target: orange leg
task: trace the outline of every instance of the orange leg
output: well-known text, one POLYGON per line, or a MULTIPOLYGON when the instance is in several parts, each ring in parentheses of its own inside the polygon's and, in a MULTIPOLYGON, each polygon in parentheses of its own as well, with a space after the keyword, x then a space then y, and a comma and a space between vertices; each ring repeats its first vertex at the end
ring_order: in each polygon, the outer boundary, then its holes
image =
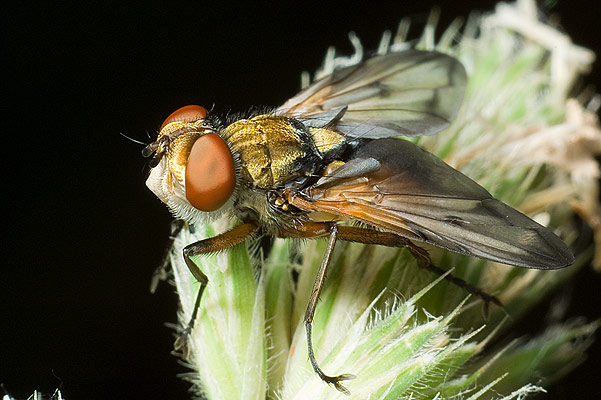
POLYGON ((190 244, 183 249, 183 256, 186 264, 191 273, 200 283, 200 287, 196 299, 191 318, 190 319, 188 325, 176 341, 174 346, 176 350, 180 350, 187 351, 187 340, 196 319, 202 296, 205 289, 208 283, 208 278, 192 260, 191 257, 202 254, 208 254, 213 253, 230 248, 238 244, 243 242, 257 230, 257 225, 253 222, 245 222, 245 223, 219 235, 190 244))

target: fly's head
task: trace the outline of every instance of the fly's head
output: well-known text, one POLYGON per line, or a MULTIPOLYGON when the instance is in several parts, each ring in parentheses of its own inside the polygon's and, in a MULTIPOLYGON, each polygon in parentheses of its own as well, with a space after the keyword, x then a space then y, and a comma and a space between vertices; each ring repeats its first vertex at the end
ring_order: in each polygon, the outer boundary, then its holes
POLYGON ((202 106, 190 105, 176 110, 164 121, 160 129, 157 140, 147 146, 142 153, 144 157, 152 157, 150 163, 151 171, 146 183, 147 187, 170 208, 175 217, 183 219, 194 224, 209 222, 232 206, 236 185, 236 162, 228 145, 219 135, 216 128, 206 121, 207 112, 202 106))

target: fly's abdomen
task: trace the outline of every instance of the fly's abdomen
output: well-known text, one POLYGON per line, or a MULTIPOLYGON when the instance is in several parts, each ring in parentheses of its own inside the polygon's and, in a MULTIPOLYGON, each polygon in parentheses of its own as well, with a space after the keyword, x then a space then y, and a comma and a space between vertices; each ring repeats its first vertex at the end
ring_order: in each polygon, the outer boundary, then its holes
POLYGON ((312 141, 305 127, 297 121, 285 117, 270 115, 260 115, 249 119, 242 119, 231 124, 224 129, 224 138, 239 156, 241 163, 241 179, 247 180, 252 186, 264 189, 274 188, 295 177, 304 174, 306 168, 311 169, 312 141))

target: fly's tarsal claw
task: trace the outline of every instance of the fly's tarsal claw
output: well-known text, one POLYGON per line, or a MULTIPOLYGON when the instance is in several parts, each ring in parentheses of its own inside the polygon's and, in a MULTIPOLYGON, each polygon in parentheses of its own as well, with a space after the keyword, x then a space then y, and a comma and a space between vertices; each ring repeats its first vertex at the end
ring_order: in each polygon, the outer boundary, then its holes
POLYGON ((326 376, 321 376, 319 377, 327 383, 334 386, 337 390, 348 396, 352 393, 343 385, 339 382, 346 380, 351 380, 356 378, 356 376, 352 374, 342 374, 334 377, 326 376))
POLYGON ((187 326, 177 337, 174 343, 174 350, 180 353, 183 358, 188 359, 190 355, 190 347, 191 327, 187 326))

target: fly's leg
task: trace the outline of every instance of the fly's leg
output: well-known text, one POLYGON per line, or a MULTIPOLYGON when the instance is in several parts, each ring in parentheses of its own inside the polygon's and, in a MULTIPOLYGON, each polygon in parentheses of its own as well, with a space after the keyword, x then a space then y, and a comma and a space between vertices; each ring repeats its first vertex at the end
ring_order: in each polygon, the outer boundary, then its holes
MULTIPOLYGON (((496 297, 489 294, 477 287, 470 284, 462 279, 447 273, 444 278, 448 281, 470 293, 481 298, 484 302, 484 316, 487 317, 489 310, 489 305, 491 302, 501 307, 503 306, 501 302, 496 297)), ((429 256, 428 252, 424 249, 407 240, 407 247, 410 252, 416 259, 420 267, 437 274, 441 276, 447 272, 445 270, 433 264, 429 256)))
MULTIPOLYGON (((408 239, 393 233, 357 227, 339 226, 334 223, 305 222, 301 225, 282 233, 281 237, 314 238, 329 236, 328 245, 313 286, 306 312, 304 317, 307 337, 309 359, 315 372, 326 383, 334 385, 336 389, 346 394, 351 394, 339 381, 354 379, 355 375, 350 374, 343 374, 336 376, 326 375, 317 363, 312 345, 312 325, 317 303, 325 282, 328 267, 331 259, 335 244, 338 239, 347 241, 392 247, 406 247, 416 259, 420 267, 432 272, 442 275, 446 272, 432 263, 427 251, 414 244, 408 239)), ((498 299, 471 285, 462 279, 447 274, 444 278, 467 291, 484 299, 486 310, 490 302, 503 306, 498 299)))
MULTIPOLYGON (((433 264, 426 250, 416 245, 409 240, 393 233, 377 231, 369 229, 354 227, 339 227, 339 239, 344 240, 368 244, 374 244, 383 245, 391 247, 406 247, 417 261, 419 267, 439 275, 443 275, 447 272, 433 264)), ((480 297, 484 302, 484 314, 488 315, 488 307, 491 302, 502 307, 502 303, 495 297, 472 285, 460 278, 447 274, 444 278, 448 281, 465 290, 470 293, 480 297)))
POLYGON ((309 360, 315 372, 324 382, 334 385, 335 388, 346 395, 350 395, 350 391, 339 382, 346 380, 354 379, 356 375, 348 374, 343 374, 336 376, 327 376, 319 366, 314 354, 312 343, 312 324, 317 304, 325 282, 327 271, 333 252, 337 238, 339 227, 334 223, 306 223, 301 226, 296 227, 294 231, 285 232, 283 236, 311 238, 323 237, 329 235, 328 245, 316 277, 314 283, 307 307, 304 319, 306 330, 309 360))
POLYGON ((336 376, 330 376, 325 374, 318 364, 315 357, 312 344, 312 324, 315 313, 317 303, 323 288, 325 282, 327 270, 331 259, 337 238, 338 228, 337 224, 332 224, 327 247, 316 277, 314 283, 307 307, 304 319, 305 323, 307 339, 309 359, 315 372, 324 381, 329 384, 333 384, 336 389, 343 393, 350 395, 348 389, 341 384, 340 381, 354 379, 356 375, 348 374, 343 374, 336 376))
POLYGON ((171 232, 169 238, 168 244, 160 264, 157 267, 153 273, 151 280, 150 289, 151 293, 155 293, 160 281, 166 280, 168 276, 167 273, 167 267, 170 262, 169 260, 174 241, 177 236, 181 231, 185 225, 185 221, 181 219, 175 219, 171 225, 171 232))
POLYGON ((234 246, 244 241, 257 230, 257 225, 253 222, 245 222, 245 223, 217 236, 199 241, 186 246, 183 250, 183 255, 185 263, 193 276, 200 284, 200 286, 192 313, 191 317, 185 329, 177 339, 174 345, 176 350, 181 350, 185 355, 187 352, 187 342, 197 316, 202 295, 208 283, 208 278, 192 260, 191 258, 197 255, 214 253, 234 246))
MULTIPOLYGON (((338 239, 367 244, 371 244, 382 245, 392 247, 406 247, 416 259, 420 267, 442 276, 446 271, 434 265, 431 260, 427 251, 412 243, 409 239, 390 232, 383 232, 365 228, 342 226, 339 229, 338 239)), ((502 303, 495 297, 468 283, 464 280, 448 274, 444 277, 448 281, 481 298, 484 302, 484 311, 485 317, 488 313, 488 307, 491 302, 502 307, 502 303)), ((291 204, 305 210, 315 210, 310 202, 295 194, 288 190, 283 193, 283 197, 291 204)))

